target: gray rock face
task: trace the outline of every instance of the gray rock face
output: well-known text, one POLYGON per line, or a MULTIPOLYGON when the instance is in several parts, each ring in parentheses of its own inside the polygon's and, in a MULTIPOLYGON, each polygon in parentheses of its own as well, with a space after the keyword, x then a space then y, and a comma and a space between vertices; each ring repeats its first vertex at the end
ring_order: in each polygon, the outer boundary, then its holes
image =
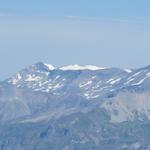
POLYGON ((127 70, 115 68, 102 68, 90 66, 82 67, 76 66, 57 68, 40 62, 24 69, 12 77, 0 83, 0 150, 50 150, 105 150, 109 149, 113 150, 125 150, 150 149, 149 139, 150 125, 150 68, 149 66, 139 69, 131 70, 127 70))

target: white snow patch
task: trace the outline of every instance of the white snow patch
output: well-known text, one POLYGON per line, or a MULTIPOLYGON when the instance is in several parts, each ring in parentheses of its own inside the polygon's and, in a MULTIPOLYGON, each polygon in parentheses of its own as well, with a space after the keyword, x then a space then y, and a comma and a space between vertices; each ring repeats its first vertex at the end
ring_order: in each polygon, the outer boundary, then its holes
POLYGON ((89 99, 95 99, 99 97, 101 95, 94 95, 94 92, 93 94, 91 93, 84 93, 84 95, 87 99, 91 100, 89 99))
POLYGON ((58 80, 56 79, 60 78, 60 75, 58 75, 58 77, 57 75, 55 79, 58 80))
POLYGON ((141 72, 138 72, 134 74, 130 77, 127 79, 130 79, 139 75, 141 72))
POLYGON ((93 86, 92 89, 96 89, 100 87, 100 86, 101 85, 97 84, 93 86))
POLYGON ((80 88, 84 87, 88 85, 92 84, 92 81, 87 81, 86 83, 82 84, 79 85, 80 88))
POLYGON ((138 82, 133 84, 131 85, 139 85, 143 83, 148 77, 146 77, 142 79, 138 82))
POLYGON ((110 79, 105 83, 109 83, 115 79, 112 78, 110 79))
POLYGON ((100 90, 101 91, 108 88, 113 87, 111 86, 103 86, 105 87, 101 87, 100 90))
POLYGON ((67 70, 94 70, 92 71, 97 70, 106 69, 104 68, 90 65, 83 66, 80 66, 76 64, 77 65, 73 65, 65 66, 58 69, 66 71, 67 70))
POLYGON ((18 80, 17 79, 13 79, 9 82, 12 82, 13 85, 17 84, 18 80))
POLYGON ((126 85, 133 81, 135 79, 133 78, 129 79, 126 83, 123 83, 126 85))
POLYGON ((94 79, 98 76, 92 76, 91 79, 94 79))
POLYGON ((99 95, 94 95, 90 97, 93 99, 95 99, 101 96, 99 95))
POLYGON ((43 64, 47 67, 48 67, 49 70, 54 70, 55 68, 53 65, 49 64, 43 64))
POLYGON ((16 79, 21 80, 21 78, 22 78, 20 74, 18 72, 17 77, 18 78, 16 79))
POLYGON ((18 73, 17 75, 7 82, 14 84, 12 85, 16 85, 22 78, 20 74, 18 73))
POLYGON ((121 79, 122 78, 114 79, 113 78, 109 79, 106 83, 109 83, 113 85, 114 84, 120 81, 121 79))
POLYGON ((51 88, 56 89, 61 88, 63 85, 58 83, 58 84, 55 85, 51 88))
POLYGON ((150 72, 149 72, 145 75, 148 77, 150 77, 150 72))
POLYGON ((122 79, 120 78, 116 79, 115 79, 110 82, 111 85, 112 83, 112 85, 120 81, 122 79))
POLYGON ((89 95, 89 93, 84 93, 84 96, 88 98, 89 98, 90 93, 89 95))
POLYGON ((27 77, 28 78, 24 80, 26 81, 30 81, 29 82, 33 81, 37 81, 41 79, 41 77, 37 76, 33 77, 32 75, 28 75, 27 77))
POLYGON ((126 73, 131 73, 133 71, 129 69, 124 69, 124 71, 128 72, 126 73))

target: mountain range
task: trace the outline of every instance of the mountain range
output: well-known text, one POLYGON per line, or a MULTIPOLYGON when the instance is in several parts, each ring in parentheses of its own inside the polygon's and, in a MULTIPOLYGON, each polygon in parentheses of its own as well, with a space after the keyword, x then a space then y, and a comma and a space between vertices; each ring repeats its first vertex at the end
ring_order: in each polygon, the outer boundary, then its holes
POLYGON ((74 65, 65 66, 57 68, 49 64, 39 62, 20 71, 11 77, 1 82, 0 83, 0 150, 111 150, 149 150, 150 148, 149 138, 150 128, 150 66, 137 69, 108 68, 89 65, 84 66, 74 65))

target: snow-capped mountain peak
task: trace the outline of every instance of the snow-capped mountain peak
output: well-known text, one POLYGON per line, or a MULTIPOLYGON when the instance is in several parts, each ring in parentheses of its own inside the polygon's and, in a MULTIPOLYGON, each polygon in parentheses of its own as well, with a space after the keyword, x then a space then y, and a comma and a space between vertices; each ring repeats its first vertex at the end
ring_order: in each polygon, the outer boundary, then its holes
POLYGON ((38 62, 34 64, 29 67, 30 68, 32 69, 30 70, 35 70, 48 71, 54 70, 55 68, 53 65, 41 62, 38 62))
POLYGON ((35 64, 31 66, 34 67, 37 69, 43 70, 44 69, 48 69, 50 71, 59 69, 58 70, 66 71, 69 70, 89 70, 94 71, 98 70, 107 69, 105 67, 101 67, 92 65, 88 65, 82 66, 77 64, 71 65, 63 66, 59 68, 54 67, 53 65, 41 62, 37 62, 39 63, 35 63, 35 64))
POLYGON ((119 91, 122 89, 140 89, 141 84, 143 88, 148 89, 148 86, 150 77, 149 73, 150 71, 147 67, 145 68, 134 70, 128 70, 116 68, 101 68, 96 66, 88 65, 84 66, 74 65, 65 66, 60 68, 56 68, 49 64, 41 63, 43 62, 39 62, 26 68, 7 80, 6 79, 7 82, 16 86, 19 87, 32 89, 34 91, 39 91, 54 94, 54 95, 64 93, 76 93, 78 90, 78 95, 85 97, 87 99, 96 99, 102 97, 106 97, 109 95, 115 95, 119 91), (131 88, 136 85, 136 88, 131 88), (83 70, 88 70, 87 72, 83 70), (81 72, 77 71, 81 70, 81 72))

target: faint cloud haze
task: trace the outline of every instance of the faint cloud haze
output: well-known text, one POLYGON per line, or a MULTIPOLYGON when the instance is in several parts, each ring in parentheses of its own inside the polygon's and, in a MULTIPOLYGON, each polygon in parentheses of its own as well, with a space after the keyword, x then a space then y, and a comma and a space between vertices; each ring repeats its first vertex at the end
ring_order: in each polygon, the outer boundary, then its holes
POLYGON ((81 16, 67 15, 69 16, 65 16, 64 18, 74 20, 85 21, 89 21, 94 22, 92 21, 107 22, 122 23, 137 24, 148 24, 150 23, 150 19, 133 19, 119 18, 112 18, 104 17, 90 16, 81 16))
POLYGON ((21 1, 16 0, 12 1, 2 1, 0 7, 0 57, 1 55, 0 64, 1 72, 0 77, 3 78, 16 72, 24 66, 27 66, 36 62, 37 61, 42 61, 50 63, 56 66, 62 66, 66 64, 76 64, 83 65, 90 64, 109 67, 113 66, 126 68, 131 67, 143 66, 149 64, 150 46, 149 42, 150 36, 150 20, 149 1, 144 2, 142 1, 122 1, 118 0, 110 1, 101 1, 97 0, 93 1, 80 0, 72 1, 38 1, 32 0, 21 1))

